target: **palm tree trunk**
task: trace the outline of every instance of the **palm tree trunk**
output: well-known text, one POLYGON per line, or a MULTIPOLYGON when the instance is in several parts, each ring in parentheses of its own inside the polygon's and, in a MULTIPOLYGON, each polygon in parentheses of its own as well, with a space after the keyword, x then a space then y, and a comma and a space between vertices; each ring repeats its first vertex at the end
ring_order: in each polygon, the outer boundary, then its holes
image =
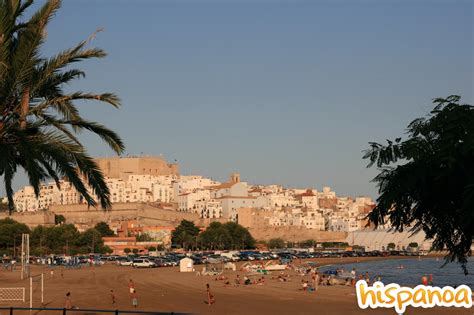
POLYGON ((20 127, 23 129, 27 128, 26 127, 26 118, 29 110, 30 92, 30 87, 26 87, 23 91, 20 107, 20 127))

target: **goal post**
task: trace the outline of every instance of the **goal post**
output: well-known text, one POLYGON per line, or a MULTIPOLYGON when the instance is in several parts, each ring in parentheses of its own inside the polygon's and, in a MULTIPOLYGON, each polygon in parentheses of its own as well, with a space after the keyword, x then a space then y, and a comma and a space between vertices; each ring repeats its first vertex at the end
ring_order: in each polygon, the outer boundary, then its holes
POLYGON ((16 288, 0 288, 0 301, 20 301, 25 302, 26 298, 25 293, 25 288, 23 287, 18 287, 16 288))
POLYGON ((42 272, 41 274, 30 276, 29 281, 30 288, 29 289, 29 293, 30 297, 29 298, 30 304, 30 308, 34 307, 33 306, 33 290, 35 293, 39 286, 41 297, 41 305, 44 305, 44 275, 42 272), (39 281, 39 285, 35 285, 34 289, 33 285, 34 282, 38 283, 39 281))

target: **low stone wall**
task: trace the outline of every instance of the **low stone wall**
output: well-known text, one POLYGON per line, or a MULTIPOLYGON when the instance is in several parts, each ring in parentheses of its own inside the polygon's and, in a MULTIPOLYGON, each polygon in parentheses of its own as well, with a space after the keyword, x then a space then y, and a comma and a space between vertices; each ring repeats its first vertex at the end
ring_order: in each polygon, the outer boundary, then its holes
POLYGON ((176 226, 184 219, 198 223, 199 219, 198 214, 184 213, 171 210, 167 210, 140 203, 118 203, 113 205, 112 209, 107 211, 96 208, 88 208, 87 205, 54 205, 50 207, 50 211, 56 214, 65 216, 66 222, 82 226, 92 226, 101 221, 109 223, 126 221, 131 220, 137 220, 142 224, 148 226, 176 226))
POLYGON ((39 225, 50 226, 55 224, 55 214, 48 211, 40 211, 36 212, 30 212, 14 213, 10 216, 6 213, 0 213, 0 219, 4 219, 8 217, 16 221, 27 225, 28 227, 33 228, 39 225))
POLYGON ((267 241, 273 238, 280 238, 286 241, 296 241, 298 242, 308 240, 314 240, 318 242, 343 242, 346 240, 347 234, 346 232, 342 232, 322 231, 297 227, 266 227, 264 228, 261 227, 257 228, 250 228, 249 230, 253 237, 257 240, 263 240, 267 241))

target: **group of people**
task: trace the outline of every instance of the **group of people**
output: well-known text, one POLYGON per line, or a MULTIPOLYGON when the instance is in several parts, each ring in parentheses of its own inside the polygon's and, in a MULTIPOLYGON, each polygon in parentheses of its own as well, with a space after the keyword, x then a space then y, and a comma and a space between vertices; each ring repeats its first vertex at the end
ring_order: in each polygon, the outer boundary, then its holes
MULTIPOLYGON (((265 278, 263 275, 256 278, 254 277, 248 277, 247 275, 242 279, 238 273, 234 279, 233 286, 237 287, 241 285, 254 285, 252 284, 259 285, 263 285, 265 282, 265 278)), ((215 278, 215 281, 223 281, 225 287, 230 286, 231 286, 231 283, 228 277, 223 275, 220 275, 215 278)))
MULTIPOLYGON (((133 308, 137 308, 138 307, 138 303, 137 292, 135 288, 135 284, 132 279, 130 279, 128 284, 129 292, 133 308)), ((71 298, 71 293, 67 291, 66 295, 65 306, 66 309, 77 309, 77 307, 72 305, 71 298)), ((110 294, 111 304, 115 305, 117 301, 115 293, 113 289, 110 290, 110 294)))
POLYGON ((282 271, 281 271, 278 276, 272 276, 271 279, 273 280, 277 280, 281 282, 287 282, 291 281, 291 279, 290 275, 282 271))
MULTIPOLYGON (((381 276, 379 275, 374 276, 374 277, 375 278, 371 279, 368 272, 366 272, 365 275, 361 274, 358 275, 357 280, 365 280, 368 285, 372 284, 376 282, 381 282, 382 280, 381 276)), ((356 277, 354 277, 353 286, 355 286, 355 281, 356 277)))

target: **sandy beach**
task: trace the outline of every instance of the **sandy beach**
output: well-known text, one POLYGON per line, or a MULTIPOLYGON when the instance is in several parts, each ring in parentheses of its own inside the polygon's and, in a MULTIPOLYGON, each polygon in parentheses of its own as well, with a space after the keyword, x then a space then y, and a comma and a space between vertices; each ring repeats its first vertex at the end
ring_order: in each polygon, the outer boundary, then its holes
MULTIPOLYGON (((72 305, 82 308, 111 309, 133 309, 128 291, 129 278, 134 281, 139 303, 139 310, 209 314, 378 314, 396 314, 395 311, 386 309, 362 310, 358 308, 354 288, 340 286, 320 286, 318 292, 304 292, 300 290, 302 278, 310 281, 309 277, 302 277, 291 272, 291 282, 282 282, 271 279, 271 275, 266 276, 265 285, 233 286, 224 286, 224 281, 216 281, 212 276, 198 276, 194 273, 179 273, 178 268, 136 269, 111 265, 106 265, 99 267, 89 267, 63 270, 63 277, 60 270, 56 268, 52 277, 49 268, 41 266, 32 266, 32 275, 45 274, 45 307, 65 307, 65 293, 70 292, 72 305), (209 283, 216 300, 215 304, 208 306, 206 302, 206 283, 209 283), (110 289, 115 291, 116 303, 112 304, 110 289)), ((13 272, 1 271, 2 287, 29 287, 28 280, 20 280, 19 270, 13 272)), ((440 308, 432 309, 417 309, 409 308, 405 314, 472 314, 472 310, 440 308)), ((335 258, 333 259, 319 259, 311 260, 321 264, 348 263, 352 262, 386 258, 335 258)), ((40 282, 33 282, 33 307, 41 307, 40 282)), ((245 276, 244 272, 225 271, 223 275, 228 276, 232 284, 236 275, 245 276)), ((10 304, 27 307, 29 302, 10 304)), ((11 306, 4 302, 1 306, 11 306)), ((196 266, 198 271, 202 266, 196 266)))

